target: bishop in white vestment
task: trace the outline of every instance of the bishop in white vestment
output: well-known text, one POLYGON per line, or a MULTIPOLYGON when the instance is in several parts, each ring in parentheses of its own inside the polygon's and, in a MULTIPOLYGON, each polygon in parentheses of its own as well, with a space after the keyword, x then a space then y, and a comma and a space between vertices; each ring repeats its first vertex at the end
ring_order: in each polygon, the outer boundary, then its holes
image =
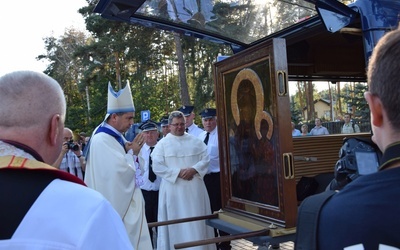
POLYGON ((127 131, 133 123, 134 112, 134 108, 129 85, 117 93, 113 92, 111 86, 109 86, 108 104, 106 120, 95 131, 90 142, 88 151, 85 178, 85 182, 87 186, 96 190, 103 194, 116 210, 121 217, 123 221, 129 237, 132 244, 135 249, 151 250, 152 246, 150 238, 148 226, 145 215, 144 200, 140 189, 136 184, 135 175, 136 168, 132 150, 126 150, 131 143, 127 143, 124 139, 122 133, 127 131))

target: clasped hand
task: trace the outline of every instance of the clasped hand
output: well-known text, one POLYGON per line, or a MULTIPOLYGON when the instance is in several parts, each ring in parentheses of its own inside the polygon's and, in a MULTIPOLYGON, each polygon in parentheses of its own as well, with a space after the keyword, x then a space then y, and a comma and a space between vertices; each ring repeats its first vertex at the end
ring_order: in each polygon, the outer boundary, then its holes
POLYGON ((197 172, 194 168, 188 168, 184 169, 181 169, 179 175, 177 176, 185 180, 189 180, 188 181, 193 179, 194 175, 198 173, 197 172))

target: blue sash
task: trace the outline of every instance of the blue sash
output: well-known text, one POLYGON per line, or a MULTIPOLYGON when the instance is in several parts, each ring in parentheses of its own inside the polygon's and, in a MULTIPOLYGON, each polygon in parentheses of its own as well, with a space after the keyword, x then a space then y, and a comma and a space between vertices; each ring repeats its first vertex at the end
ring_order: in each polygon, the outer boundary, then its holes
POLYGON ((102 132, 103 132, 112 136, 118 141, 125 151, 125 144, 123 138, 119 135, 110 129, 106 127, 102 126, 103 127, 99 127, 95 133, 96 134, 102 132))
MULTIPOLYGON (((110 129, 106 127, 100 126, 96 131, 93 136, 98 133, 103 132, 112 136, 117 140, 124 149, 125 151, 125 144, 123 138, 119 135, 110 129)), ((86 146, 85 147, 83 154, 85 158, 86 162, 88 159, 88 157, 90 149, 91 141, 92 137, 91 137, 88 142, 86 146)))

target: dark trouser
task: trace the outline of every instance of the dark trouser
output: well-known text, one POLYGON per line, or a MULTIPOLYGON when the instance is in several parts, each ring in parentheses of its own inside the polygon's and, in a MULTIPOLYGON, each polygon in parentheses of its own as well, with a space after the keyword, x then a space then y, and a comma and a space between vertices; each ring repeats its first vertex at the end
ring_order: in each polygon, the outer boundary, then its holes
MULTIPOLYGON (((159 191, 151 191, 143 190, 142 188, 142 193, 144 198, 145 204, 145 213, 147 222, 157 222, 158 210, 158 201, 159 191)), ((153 233, 152 228, 149 228, 150 235, 152 242, 154 248, 153 237, 153 233)))
MULTIPOLYGON (((213 212, 218 211, 222 208, 221 197, 220 172, 216 173, 211 173, 204 176, 204 180, 208 193, 210 199, 211 211, 213 212)), ((226 249, 231 249, 230 242, 230 241, 226 242, 223 242, 219 244, 217 244, 217 248, 225 250, 226 249)), ((230 235, 227 233, 219 230, 217 231, 215 228, 215 236, 218 237, 218 233, 219 231, 219 236, 230 235)))

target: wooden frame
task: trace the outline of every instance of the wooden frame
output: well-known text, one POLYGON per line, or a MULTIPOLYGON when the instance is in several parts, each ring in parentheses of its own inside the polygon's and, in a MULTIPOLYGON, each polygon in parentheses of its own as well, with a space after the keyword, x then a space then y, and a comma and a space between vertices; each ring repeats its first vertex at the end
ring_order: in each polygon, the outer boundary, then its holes
POLYGON ((287 72, 286 45, 284 39, 271 39, 215 64, 214 69, 214 74, 216 85, 219 141, 220 149, 222 200, 224 210, 231 211, 286 227, 296 226, 297 205, 292 150, 292 144, 290 118, 287 72))

